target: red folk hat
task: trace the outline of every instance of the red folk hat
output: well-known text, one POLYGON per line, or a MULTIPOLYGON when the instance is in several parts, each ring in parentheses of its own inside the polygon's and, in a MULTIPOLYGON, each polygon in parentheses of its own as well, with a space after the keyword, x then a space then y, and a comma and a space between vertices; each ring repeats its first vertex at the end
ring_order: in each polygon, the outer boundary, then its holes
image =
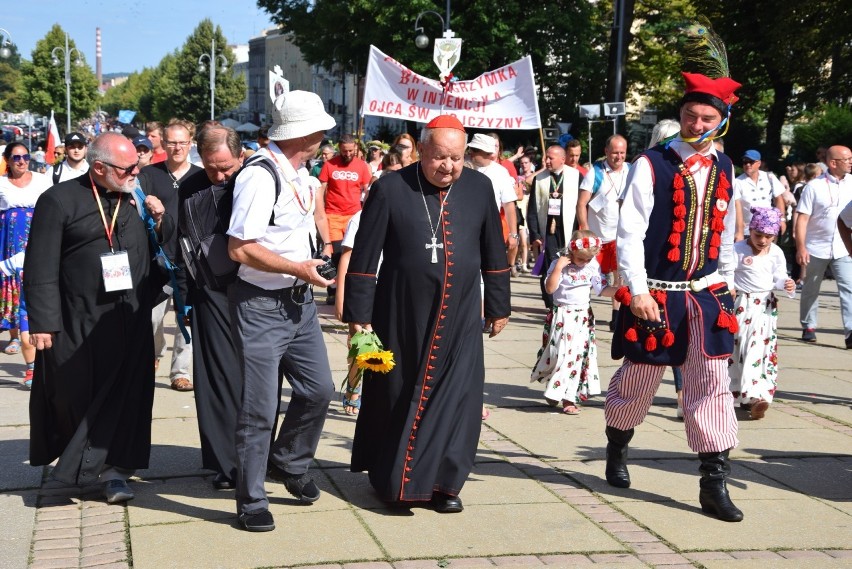
POLYGON ((439 115, 426 124, 426 128, 449 128, 465 132, 464 126, 462 124, 454 115, 439 115))
POLYGON ((727 77, 721 77, 713 79, 701 74, 696 73, 682 72, 686 85, 685 90, 685 94, 694 93, 704 93, 718 98, 728 105, 734 104, 739 98, 733 92, 743 85, 727 77))

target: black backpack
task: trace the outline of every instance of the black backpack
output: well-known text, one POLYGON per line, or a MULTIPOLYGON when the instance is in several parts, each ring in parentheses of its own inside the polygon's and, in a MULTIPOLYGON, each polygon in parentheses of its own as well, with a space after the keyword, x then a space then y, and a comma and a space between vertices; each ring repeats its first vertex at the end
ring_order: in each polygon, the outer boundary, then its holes
MULTIPOLYGON (((232 176, 224 187, 213 186, 193 194, 184 201, 180 230, 182 235, 179 240, 181 251, 189 273, 200 287, 205 286, 216 289, 223 289, 235 280, 240 264, 230 258, 228 251, 228 231, 233 204, 233 196, 236 179, 241 172, 252 165, 262 167, 272 175, 275 185, 275 202, 277 202, 281 189, 276 167, 273 163, 261 155, 254 155, 247 160, 239 171, 232 176)), ((270 216, 269 225, 274 225, 274 211, 270 216)))

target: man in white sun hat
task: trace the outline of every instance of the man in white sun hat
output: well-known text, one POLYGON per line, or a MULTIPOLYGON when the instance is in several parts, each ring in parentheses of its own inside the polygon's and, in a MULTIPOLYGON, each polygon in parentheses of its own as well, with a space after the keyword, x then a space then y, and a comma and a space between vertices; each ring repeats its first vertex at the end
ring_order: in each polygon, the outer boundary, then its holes
POLYGON ((314 211, 315 188, 303 163, 315 155, 327 130, 335 126, 335 120, 324 111, 322 100, 314 93, 293 90, 276 98, 273 124, 267 133, 271 143, 257 152, 274 165, 278 180, 264 167, 245 167, 236 177, 229 231, 229 255, 240 264, 237 281, 229 291, 231 324, 244 381, 243 397, 237 422, 236 447, 237 452, 236 497, 240 527, 248 531, 272 531, 275 527, 264 485, 266 475, 284 484, 288 492, 306 504, 320 498, 320 490, 306 473, 317 448, 334 386, 310 285, 326 287, 335 283, 320 276, 316 269, 325 262, 312 258, 312 239, 315 234, 314 211), (280 369, 292 386, 292 396, 277 437, 272 441, 279 407, 280 369))

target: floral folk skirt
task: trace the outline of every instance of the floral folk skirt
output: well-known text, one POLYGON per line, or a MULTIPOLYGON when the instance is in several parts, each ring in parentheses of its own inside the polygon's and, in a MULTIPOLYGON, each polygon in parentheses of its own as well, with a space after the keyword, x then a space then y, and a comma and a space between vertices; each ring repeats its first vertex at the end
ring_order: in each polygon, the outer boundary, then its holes
POLYGON ((735 311, 739 326, 735 339, 733 352, 729 364, 730 387, 736 403, 750 404, 762 399, 771 403, 775 392, 778 372, 777 351, 777 300, 772 292, 741 293, 736 296, 735 311))

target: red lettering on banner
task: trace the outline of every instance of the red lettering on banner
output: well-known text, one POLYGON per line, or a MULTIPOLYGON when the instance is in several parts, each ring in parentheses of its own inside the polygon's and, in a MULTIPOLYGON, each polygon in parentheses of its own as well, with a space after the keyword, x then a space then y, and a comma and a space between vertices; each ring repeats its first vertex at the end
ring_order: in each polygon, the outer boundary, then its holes
POLYGON ((433 104, 433 105, 438 103, 438 93, 427 91, 423 91, 423 97, 422 102, 426 104, 433 104))
POLYGON ((412 73, 410 70, 404 69, 403 70, 401 74, 399 83, 401 84, 405 84, 409 83, 412 73))
POLYGON ((511 78, 517 77, 518 74, 517 73, 512 66, 509 66, 508 69, 508 77, 511 78))
POLYGON ((419 108, 417 109, 418 113, 418 118, 419 118, 425 121, 428 118, 429 114, 429 109, 427 108, 419 108))
POLYGON ((419 89, 411 88, 407 88, 407 99, 411 101, 416 101, 419 94, 419 89))
POLYGON ((388 101, 381 101, 371 100, 368 107, 370 111, 375 113, 390 114, 401 116, 403 116, 402 106, 401 104, 388 101))

